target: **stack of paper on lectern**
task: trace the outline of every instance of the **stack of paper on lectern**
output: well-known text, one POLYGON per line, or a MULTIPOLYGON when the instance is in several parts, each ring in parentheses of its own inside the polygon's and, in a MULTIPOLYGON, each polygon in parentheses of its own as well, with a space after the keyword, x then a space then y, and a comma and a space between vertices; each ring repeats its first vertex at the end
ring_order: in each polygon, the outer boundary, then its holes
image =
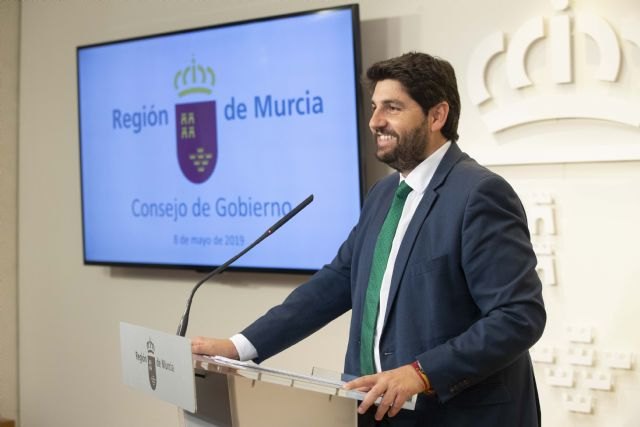
MULTIPOLYGON (((343 389, 344 380, 349 380, 353 378, 343 374, 333 373, 330 379, 325 370, 322 376, 317 375, 307 375, 284 370, 260 366, 252 362, 243 362, 219 356, 197 356, 198 361, 202 368, 206 370, 212 370, 210 366, 204 366, 210 363, 220 368, 227 368, 235 374, 253 380, 266 382, 286 386, 348 398, 356 400, 361 400, 365 397, 365 393, 357 391, 343 389)), ((406 401, 402 408, 413 410, 415 407, 415 396, 410 400, 406 401)))

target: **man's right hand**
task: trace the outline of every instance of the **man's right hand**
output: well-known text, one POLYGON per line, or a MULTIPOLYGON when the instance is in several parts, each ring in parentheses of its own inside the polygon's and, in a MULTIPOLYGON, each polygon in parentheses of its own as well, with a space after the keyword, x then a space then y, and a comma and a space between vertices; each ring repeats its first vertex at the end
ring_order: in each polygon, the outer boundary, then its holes
POLYGON ((191 349, 193 354, 201 354, 213 356, 221 356, 233 359, 240 359, 236 348, 232 341, 228 339, 219 339, 203 337, 195 337, 191 339, 191 349))

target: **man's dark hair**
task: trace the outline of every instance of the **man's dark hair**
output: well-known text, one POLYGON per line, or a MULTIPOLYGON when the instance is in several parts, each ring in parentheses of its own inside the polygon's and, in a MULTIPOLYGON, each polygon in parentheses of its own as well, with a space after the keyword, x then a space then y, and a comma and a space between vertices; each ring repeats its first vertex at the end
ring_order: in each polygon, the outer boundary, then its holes
POLYGON ((366 71, 371 91, 379 81, 390 79, 400 82, 407 92, 421 107, 425 115, 434 106, 443 101, 448 102, 449 110, 447 120, 442 130, 442 134, 448 139, 454 142, 458 139, 457 130, 461 106, 454 69, 448 61, 424 53, 410 52, 397 57, 375 63, 366 71))

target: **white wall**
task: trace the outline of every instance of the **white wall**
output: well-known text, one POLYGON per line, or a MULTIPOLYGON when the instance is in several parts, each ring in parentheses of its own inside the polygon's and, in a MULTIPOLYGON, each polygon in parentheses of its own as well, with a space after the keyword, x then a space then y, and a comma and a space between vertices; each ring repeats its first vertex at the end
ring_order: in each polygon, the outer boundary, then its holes
MULTIPOLYGON (((19 186, 19 272, 20 406, 22 426, 81 426, 176 425, 176 409, 125 388, 120 381, 118 322, 122 320, 172 332, 183 309, 184 300, 198 276, 187 272, 88 267, 82 265, 75 66, 75 47, 79 45, 339 4, 332 1, 255 0, 233 1, 101 1, 61 0, 53 2, 23 2, 21 24, 19 186)), ((629 425, 640 418, 633 405, 639 386, 638 370, 611 370, 602 363, 607 351, 639 354, 640 344, 632 325, 637 323, 636 302, 640 294, 635 285, 640 272, 635 258, 640 231, 635 222, 640 210, 638 161, 493 167, 512 182, 524 198, 540 192, 552 196, 556 235, 533 237, 553 241, 558 284, 544 288, 550 320, 541 344, 558 354, 552 365, 536 364, 546 426, 602 425, 606 416, 609 425, 629 425), (566 411, 562 394, 593 396, 596 400, 590 415, 566 411), (613 375, 614 391, 593 391, 579 377, 600 370, 613 375), (545 369, 575 369, 576 380, 571 388, 551 387, 545 369), (592 327, 595 337, 591 343, 572 343, 566 336, 566 326, 592 327), (565 352, 591 349, 597 357, 593 366, 572 366, 565 352)), ((464 33, 498 27, 512 32, 530 16, 549 13, 548 1, 516 2, 455 0, 445 4, 413 0, 369 0, 361 2, 363 65, 410 50, 423 50, 450 59, 458 72, 461 92, 465 101, 464 74, 471 47, 478 39, 464 33)), ((192 311, 190 333, 225 337, 237 331, 274 304, 279 302, 305 277, 295 276, 230 273, 200 290, 192 311)), ((346 342, 348 319, 347 315, 299 345, 268 361, 270 365, 308 372, 313 365, 340 371, 346 342)), ((476 110, 465 102, 460 130, 462 149, 482 133, 476 110)), ((634 18, 640 15, 636 0, 622 0, 598 10, 634 18)), ((610 125, 609 131, 625 144, 637 144, 639 131, 610 125)), ((370 183, 387 170, 373 161, 367 138, 367 178, 370 183)), ((541 128, 532 125, 500 136, 500 143, 541 128)), ((626 58, 626 70, 638 70, 640 54, 626 58)), ((572 139, 572 125, 563 128, 562 137, 572 139)), ((574 128, 593 125, 588 121, 575 121, 574 128)), ((580 139, 575 139, 576 152, 580 150, 580 139)), ((575 3, 593 5, 593 0, 575 3)))
MULTIPOLYGON (((639 291, 637 285, 640 274, 637 246, 640 236, 637 220, 640 216, 640 161, 627 162, 493 167, 498 172, 507 177, 522 197, 531 219, 537 212, 550 213, 555 229, 553 235, 540 229, 532 236, 533 243, 548 243, 553 248, 552 261, 555 271, 556 283, 543 286, 548 318, 545 333, 532 352, 534 359, 543 360, 546 353, 554 356, 551 363, 536 362, 535 367, 543 410, 543 426, 637 426, 640 419, 636 396, 640 393, 640 377, 636 364, 631 370, 611 368, 609 362, 610 353, 637 356, 640 352, 640 337, 637 332, 639 291), (592 406, 591 414, 575 413, 567 410, 567 397, 592 406), (592 379, 611 381, 611 389, 607 391, 592 388, 592 379), (542 194, 551 197, 552 202, 541 204, 534 200, 542 194), (557 381, 573 377, 570 386, 557 386, 557 381), (570 332, 584 332, 584 341, 570 332)), ((546 255, 538 253, 539 261, 546 255)))
POLYGON ((18 411, 17 368, 18 353, 17 344, 17 188, 17 154, 18 150, 17 137, 18 91, 17 89, 20 3, 12 1, 0 1, 0 101, 0 165, 0 237, 0 311, 0 417, 15 419, 18 411))

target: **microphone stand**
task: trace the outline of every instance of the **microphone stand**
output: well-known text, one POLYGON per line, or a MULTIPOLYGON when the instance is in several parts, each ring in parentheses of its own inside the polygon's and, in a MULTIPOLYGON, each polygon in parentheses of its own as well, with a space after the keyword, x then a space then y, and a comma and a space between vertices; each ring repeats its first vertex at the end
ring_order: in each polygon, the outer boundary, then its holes
POLYGON ((230 265, 249 251, 266 238, 275 232, 279 228, 300 212, 304 208, 313 201, 313 195, 310 195, 303 201, 267 230, 257 239, 239 253, 203 277, 193 288, 187 300, 186 307, 178 326, 176 334, 183 337, 185 336, 188 325, 191 305, 195 294, 199 287, 211 278, 227 269, 229 265, 230 265))

